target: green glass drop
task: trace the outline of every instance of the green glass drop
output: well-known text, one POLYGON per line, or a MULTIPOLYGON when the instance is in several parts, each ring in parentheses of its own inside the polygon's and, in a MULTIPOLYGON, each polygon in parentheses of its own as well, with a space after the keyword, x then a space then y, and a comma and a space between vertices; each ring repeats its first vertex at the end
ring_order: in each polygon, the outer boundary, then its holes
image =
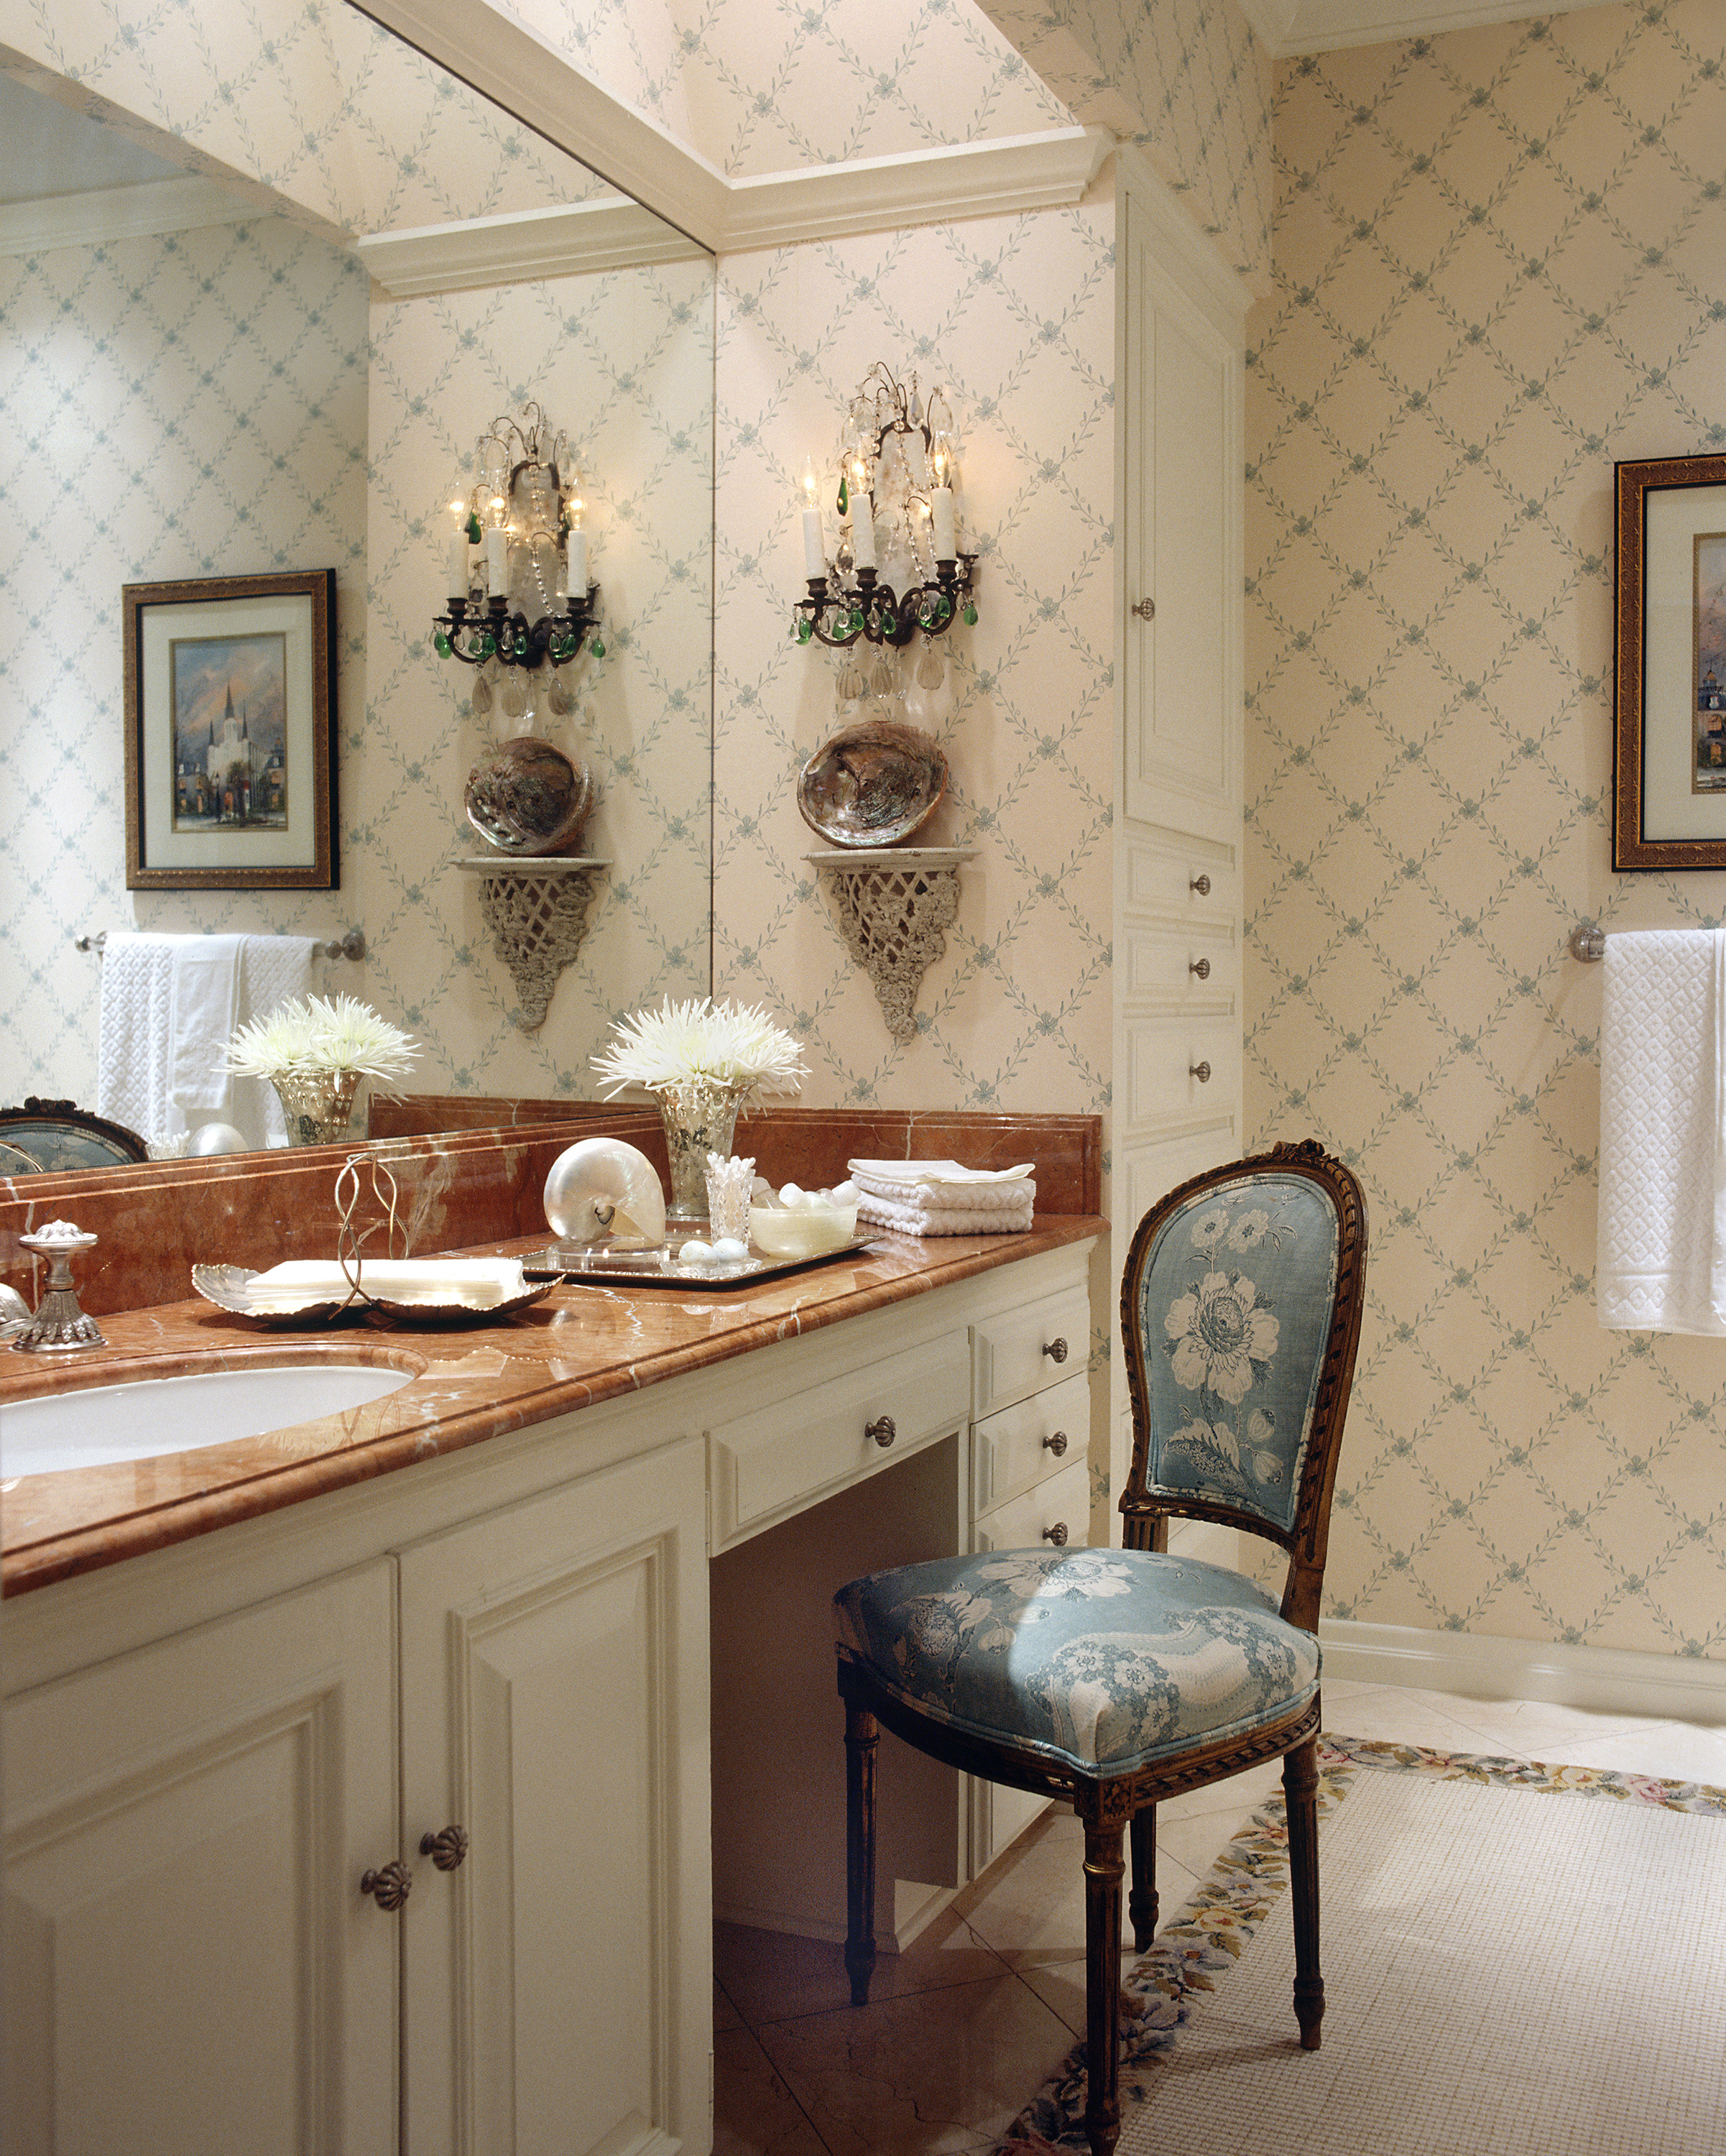
POLYGON ((440 657, 448 658, 452 655, 452 646, 449 638, 443 630, 439 629, 434 633, 434 648, 440 657))
POLYGON ((966 625, 975 625, 978 618, 976 606, 973 603, 968 603, 964 610, 962 618, 966 625))
POLYGON ((470 511, 466 525, 466 536, 470 544, 478 545, 482 542, 483 535, 476 513, 470 511))
POLYGON ((837 509, 841 518, 846 517, 848 509, 848 492, 845 475, 842 473, 839 481, 837 497, 837 509))
POLYGON ((807 644, 812 634, 812 624, 807 619, 800 618, 796 624, 796 633, 799 644, 807 644))
POLYGON ((935 619, 937 624, 945 624, 950 619, 952 611, 950 602, 943 595, 936 603, 935 612, 935 619))
POLYGON ((853 631, 861 631, 864 626, 864 616, 861 608, 856 608, 851 613, 848 626, 853 631))
POLYGON ((597 659, 605 656, 606 648, 602 640, 596 636, 592 646, 592 655, 597 659))
POLYGON ((488 660, 496 655, 497 644, 494 637, 488 632, 482 635, 479 644, 479 655, 482 660, 488 660))

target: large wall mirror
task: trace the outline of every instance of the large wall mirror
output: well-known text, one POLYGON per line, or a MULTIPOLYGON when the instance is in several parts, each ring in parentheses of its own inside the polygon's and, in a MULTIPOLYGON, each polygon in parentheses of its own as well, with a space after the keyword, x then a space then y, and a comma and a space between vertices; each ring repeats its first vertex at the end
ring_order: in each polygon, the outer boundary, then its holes
POLYGON ((619 1009, 709 987, 714 268, 704 251, 341 0, 270 1, 243 15, 194 6, 222 34, 187 44, 185 10, 99 54, 32 47, 32 10, 0 9, 0 556, 8 602, 0 640, 1 1103, 39 1094, 96 1106, 101 959, 74 939, 120 930, 366 937, 365 960, 328 962, 322 984, 360 994, 419 1041, 417 1091, 592 1097, 591 1057, 619 1009), (128 890, 122 746, 122 587, 330 567, 336 571, 339 888, 330 892, 128 890), (498 684, 475 710, 474 672, 433 651, 453 492, 471 485, 477 437, 532 399, 570 439, 579 467, 605 644, 545 731, 594 770, 599 803, 582 847, 607 859, 584 942, 538 1029, 529 1029, 459 860, 479 850, 462 808, 469 768, 522 722, 498 684))

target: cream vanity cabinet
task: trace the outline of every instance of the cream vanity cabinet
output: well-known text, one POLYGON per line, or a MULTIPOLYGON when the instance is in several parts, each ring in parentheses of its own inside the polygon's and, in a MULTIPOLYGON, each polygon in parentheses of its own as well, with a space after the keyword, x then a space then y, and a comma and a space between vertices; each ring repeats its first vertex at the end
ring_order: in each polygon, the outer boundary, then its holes
MULTIPOLYGON (((966 1548, 973 1524, 972 1426, 979 1404, 1002 1480, 992 1522, 1045 1484, 1008 1422, 1058 1401, 1073 1451, 1048 1486, 1084 1471, 1088 1243, 1042 1252, 516 1432, 13 1599, 5 1604, 5 2112, 10 2156, 672 2156, 710 2147, 713 1913, 843 1936, 843 1724, 833 1681, 830 1597, 855 1570, 966 1548), (412 1874, 406 1901, 392 1909, 392 1865, 412 1874)), ((965 1789, 908 1753, 883 1775, 888 1936, 909 1938, 976 1864, 965 1789)))
MULTIPOLYGON (((606 2154, 706 2148, 710 2102, 704 1451, 697 1436, 468 1517, 315 1583, 277 1593, 31 1686, 8 1701, 6 1727, 6 2139, 8 2156, 272 2156, 308 2152, 606 2154), (406 1902, 392 1900, 392 1864, 408 1871, 406 1902)), ((584 1437, 585 1414, 532 1437, 533 1461, 499 1473, 499 1441, 428 1469, 440 1490, 412 1492, 398 1476, 7 1604, 8 1668, 68 1647, 59 1600, 123 1637, 137 1622, 111 1604, 135 1568, 140 1592, 207 1605, 258 1573, 291 1573, 315 1519, 337 1548, 381 1525, 380 1497, 429 1513, 494 1496, 584 1437)))

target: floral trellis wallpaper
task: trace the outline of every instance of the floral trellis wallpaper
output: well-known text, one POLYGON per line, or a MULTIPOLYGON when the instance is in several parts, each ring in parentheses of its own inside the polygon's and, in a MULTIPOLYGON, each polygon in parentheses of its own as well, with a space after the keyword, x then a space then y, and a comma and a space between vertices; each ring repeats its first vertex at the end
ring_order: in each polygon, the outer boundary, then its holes
POLYGON ((1071 115, 972 0, 819 0, 819 4, 764 7, 759 0, 668 0, 656 7, 635 0, 507 0, 510 12, 624 100, 643 110, 730 176, 740 177, 1071 126, 1071 115))
POLYGON ((1610 867, 1613 461, 1726 447, 1726 18, 1715 0, 1655 0, 1285 64, 1277 91, 1276 292, 1249 330, 1247 1069, 1249 1127, 1257 1140, 1314 1132, 1355 1161, 1368 1190, 1374 1240, 1369 1313, 1340 1472, 1327 1586, 1331 1614, 1380 1622, 1691 1655, 1726 1653, 1726 1368, 1715 1342, 1602 1332, 1593 1304, 1600 973, 1566 955, 1571 927, 1718 921, 1726 900, 1721 876, 1614 876, 1610 867))
POLYGON ((100 960, 72 949, 72 935, 138 925, 165 931, 271 928, 326 937, 355 918, 347 894, 131 893, 125 889, 121 586, 126 583, 335 566, 338 572, 338 716, 349 739, 363 729, 368 280, 350 255, 284 218, 0 259, 0 584, 8 597, 0 636, 0 1098, 35 1091, 94 1104, 100 960))
POLYGON ((709 525, 713 272, 705 259, 376 305, 372 318, 367 711, 350 737, 351 898, 361 917, 382 926, 367 968, 368 992, 421 1036, 428 1053, 415 1081, 424 1090, 592 1096, 591 1059, 621 1004, 705 993, 709 968, 711 543, 709 525), (592 578, 600 585, 602 654, 571 669, 577 709, 542 732, 594 769, 599 803, 582 838, 582 850, 607 860, 577 960, 561 975, 544 1028, 525 1034, 512 1021, 517 993, 480 916, 477 878, 448 864, 483 851, 461 812, 466 774, 490 743, 515 731, 499 702, 481 716, 471 711, 472 669, 437 658, 428 639, 455 481, 472 482, 474 439, 494 415, 518 415, 530 397, 568 434, 581 478, 592 578))
MULTIPOLYGON (((771 1002, 807 1043, 809 1102, 1080 1111, 1104 1109, 1109 1096, 1113 665, 1114 210, 1099 205, 730 257, 720 263, 717 417, 715 693, 715 983, 719 992, 771 1002), (949 387, 958 427, 965 547, 980 552, 976 624, 941 639, 946 676, 920 720, 943 742, 953 769, 950 797, 925 842, 976 846, 980 857, 963 870, 959 917, 919 997, 919 1034, 903 1048, 889 1037, 870 984, 846 955, 831 900, 802 855, 822 844, 800 819, 793 793, 800 767, 837 728, 837 656, 791 640, 791 607, 804 592, 798 482, 806 455, 833 459, 848 401, 875 359, 949 387)), ((898 680, 917 704, 916 647, 909 647, 898 680)))
POLYGON ((1260 290, 1268 275, 1273 181, 1270 138, 1274 65, 1235 0, 986 0, 986 13, 1081 121, 1109 126, 1120 138, 1135 141, 1237 270, 1260 290))

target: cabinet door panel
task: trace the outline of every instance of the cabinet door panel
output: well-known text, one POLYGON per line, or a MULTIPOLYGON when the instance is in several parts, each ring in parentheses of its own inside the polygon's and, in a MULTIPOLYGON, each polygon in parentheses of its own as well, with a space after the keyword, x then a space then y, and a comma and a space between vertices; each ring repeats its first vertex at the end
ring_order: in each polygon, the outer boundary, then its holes
POLYGON ((416 2156, 617 2156, 700 2141, 705 2130, 710 2017, 709 1907, 704 1477, 700 1440, 690 1440, 418 1544, 402 1556, 404 1784, 408 1841, 454 1823, 470 1835, 466 1860, 448 1874, 417 1864, 407 1992, 408 2142, 416 2156))
POLYGON ((115 2156, 115 2151, 174 2151, 174 2156, 252 2156, 392 2148, 397 2141, 398 1919, 359 1895, 360 1874, 397 1854, 392 1567, 386 1562, 134 1652, 9 1702, 6 1716, 7 2148, 16 2156, 115 2156))

